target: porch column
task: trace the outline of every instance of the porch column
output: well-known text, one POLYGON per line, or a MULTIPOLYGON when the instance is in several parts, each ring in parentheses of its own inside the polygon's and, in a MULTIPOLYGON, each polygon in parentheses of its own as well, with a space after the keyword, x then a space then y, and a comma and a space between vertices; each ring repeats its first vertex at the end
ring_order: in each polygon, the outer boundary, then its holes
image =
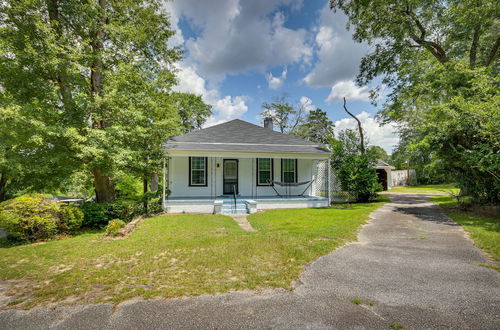
POLYGON ((331 162, 330 158, 328 158, 327 163, 327 168, 328 166, 327 173, 327 181, 328 199, 328 206, 332 205, 331 204, 331 200, 330 189, 331 185, 330 181, 331 177, 330 175, 331 167, 331 162))
POLYGON ((163 179, 162 196, 162 209, 165 210, 166 188, 166 157, 163 157, 163 170, 162 168, 163 175, 163 179))

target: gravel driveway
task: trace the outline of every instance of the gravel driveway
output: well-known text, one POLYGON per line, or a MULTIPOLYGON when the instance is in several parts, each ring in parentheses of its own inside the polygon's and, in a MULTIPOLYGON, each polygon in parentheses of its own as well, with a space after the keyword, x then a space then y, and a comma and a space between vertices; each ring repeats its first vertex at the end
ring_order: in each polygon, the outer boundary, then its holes
POLYGON ((358 242, 349 244, 319 259, 308 266, 293 292, 274 290, 262 293, 235 293, 186 299, 135 301, 123 303, 116 307, 106 304, 58 308, 54 310, 42 308, 25 311, 12 310, 0 312, 0 328, 10 329, 51 328, 78 329, 105 328, 113 329, 154 328, 203 328, 224 329, 247 328, 310 328, 314 329, 331 328, 382 329, 399 328, 451 328, 500 329, 500 277, 498 272, 479 265, 488 263, 484 255, 474 246, 461 229, 423 196, 406 194, 391 196, 393 201, 373 213, 373 220, 361 230, 358 242))

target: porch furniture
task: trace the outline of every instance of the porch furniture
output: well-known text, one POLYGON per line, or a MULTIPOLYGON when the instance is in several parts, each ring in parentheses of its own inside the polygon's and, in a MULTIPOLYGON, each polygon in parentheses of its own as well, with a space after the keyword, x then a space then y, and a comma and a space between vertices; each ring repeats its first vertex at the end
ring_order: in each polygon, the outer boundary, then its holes
POLYGON ((277 196, 282 197, 298 196, 305 197, 304 195, 305 193, 312 184, 314 180, 310 180, 308 181, 295 182, 291 182, 275 181, 269 182, 272 189, 276 192, 277 196), (295 187, 304 186, 302 185, 307 185, 303 191, 303 192, 297 195, 293 195, 292 196, 290 187, 295 187), (275 185, 285 187, 285 193, 284 195, 279 193, 274 186, 275 185))

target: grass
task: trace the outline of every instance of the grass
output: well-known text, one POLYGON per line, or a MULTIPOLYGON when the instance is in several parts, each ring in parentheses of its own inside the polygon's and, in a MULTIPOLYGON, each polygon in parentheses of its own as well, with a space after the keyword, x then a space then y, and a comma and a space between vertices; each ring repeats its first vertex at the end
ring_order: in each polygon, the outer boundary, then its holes
POLYGON ((456 188, 453 184, 439 184, 437 185, 428 185, 406 186, 402 186, 394 187, 390 190, 391 192, 408 193, 433 194, 450 194, 448 193, 458 194, 460 188, 456 188))
POLYGON ((115 240, 103 238, 103 232, 88 232, 74 237, 42 243, 18 246, 3 245, 0 249, 0 281, 8 281, 8 289, 3 293, 9 296, 3 308, 29 308, 42 305, 108 302, 117 303, 135 297, 151 298, 160 297, 166 298, 220 293, 236 290, 274 288, 292 289, 292 282, 299 277, 305 265, 315 259, 356 238, 359 227, 368 220, 368 214, 384 203, 378 202, 367 204, 353 204, 352 208, 344 209, 329 208, 315 209, 271 210, 248 216, 249 221, 259 232, 249 233, 241 230, 231 218, 220 215, 165 215, 143 220, 129 237, 115 240))
POLYGON ((389 326, 390 328, 398 330, 400 329, 404 329, 404 326, 398 323, 390 323, 389 326))
POLYGON ((357 305, 360 305, 362 303, 361 299, 355 298, 351 300, 351 302, 357 305))
POLYGON ((433 201, 444 208, 446 214, 463 227, 465 231, 469 233, 476 246, 482 249, 493 257, 496 261, 500 261, 500 219, 478 215, 471 212, 464 211, 459 208, 455 199, 448 196, 433 196, 433 201))

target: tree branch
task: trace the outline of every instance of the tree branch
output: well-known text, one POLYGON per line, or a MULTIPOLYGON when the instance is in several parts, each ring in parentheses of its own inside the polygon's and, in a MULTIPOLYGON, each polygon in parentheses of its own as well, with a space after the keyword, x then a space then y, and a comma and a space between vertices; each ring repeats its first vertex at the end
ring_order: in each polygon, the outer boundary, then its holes
POLYGON ((440 63, 444 64, 449 61, 445 51, 439 44, 433 41, 425 40, 425 36, 427 35, 427 31, 416 15, 407 6, 406 10, 402 11, 404 15, 405 15, 409 18, 408 22, 410 38, 418 44, 429 50, 432 54, 440 63), (412 22, 414 23, 420 32, 420 36, 417 36, 414 31, 412 22))
MULTIPOLYGON (((59 87, 60 92, 62 101, 65 106, 72 108, 74 104, 73 99, 71 87, 68 81, 68 79, 65 73, 66 69, 62 67, 58 67, 54 79, 59 87)), ((49 18, 52 27, 57 34, 58 38, 62 38, 62 27, 61 16, 59 10, 59 0, 47 0, 47 6, 49 18)), ((56 56, 60 59, 63 59, 64 55, 60 53, 56 56)))
POLYGON ((364 137, 364 136, 361 123, 359 119, 348 110, 346 106, 346 100, 344 96, 343 101, 344 101, 343 106, 345 111, 353 118, 357 121, 359 133, 360 135, 360 147, 362 154, 365 154, 364 137))
POLYGON ((500 47, 500 35, 496 40, 491 50, 486 63, 486 66, 490 66, 493 62, 495 59, 497 55, 497 53, 500 47))
POLYGON ((469 53, 469 65, 472 70, 476 65, 477 51, 479 43, 480 32, 481 24, 479 23, 475 26, 474 30, 474 34, 473 32, 471 47, 469 53))

